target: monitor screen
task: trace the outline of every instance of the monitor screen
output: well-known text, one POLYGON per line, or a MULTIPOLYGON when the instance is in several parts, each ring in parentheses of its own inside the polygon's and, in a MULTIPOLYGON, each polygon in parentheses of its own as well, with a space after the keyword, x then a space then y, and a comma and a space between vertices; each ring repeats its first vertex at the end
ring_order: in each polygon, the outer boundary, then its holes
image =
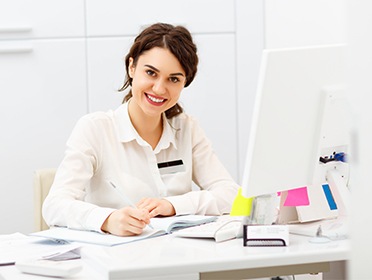
POLYGON ((342 91, 344 80, 344 59, 345 45, 328 45, 286 49, 269 49, 263 51, 257 91, 247 152, 246 164, 243 173, 242 189, 244 197, 253 197, 306 186, 311 186, 317 180, 321 181, 323 174, 320 168, 319 157, 323 156, 327 157, 328 153, 338 152, 345 149, 348 143, 347 132, 342 113, 332 112, 328 109, 335 104, 340 100, 336 95, 342 91))

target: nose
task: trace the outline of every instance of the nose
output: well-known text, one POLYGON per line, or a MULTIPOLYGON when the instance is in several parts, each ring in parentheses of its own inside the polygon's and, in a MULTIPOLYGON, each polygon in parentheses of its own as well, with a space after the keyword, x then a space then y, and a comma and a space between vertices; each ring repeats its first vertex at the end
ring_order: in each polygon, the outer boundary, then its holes
POLYGON ((154 83, 152 88, 154 93, 158 95, 161 95, 166 93, 166 87, 165 82, 160 79, 157 79, 154 83))

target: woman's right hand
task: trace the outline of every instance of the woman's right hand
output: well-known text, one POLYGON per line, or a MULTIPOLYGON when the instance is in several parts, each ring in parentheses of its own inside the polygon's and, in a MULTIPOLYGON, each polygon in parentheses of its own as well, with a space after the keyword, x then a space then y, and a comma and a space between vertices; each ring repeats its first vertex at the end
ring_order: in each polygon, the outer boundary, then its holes
POLYGON ((125 207, 120 209, 116 210, 109 215, 103 224, 101 228, 102 231, 110 233, 114 235, 123 236, 130 236, 137 235, 141 234, 146 225, 150 223, 150 216, 148 210, 144 209, 138 209, 131 207, 125 207))

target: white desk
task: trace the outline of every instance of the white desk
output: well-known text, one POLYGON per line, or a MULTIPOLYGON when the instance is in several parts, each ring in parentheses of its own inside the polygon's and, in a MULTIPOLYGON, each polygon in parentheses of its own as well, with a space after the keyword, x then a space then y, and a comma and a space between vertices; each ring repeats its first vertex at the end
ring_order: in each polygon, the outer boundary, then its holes
POLYGON ((242 239, 238 239, 220 243, 209 240, 188 239, 169 236, 165 236, 116 247, 91 247, 83 250, 83 259, 98 271, 104 279, 141 279, 155 276, 159 279, 184 279, 200 279, 216 279, 242 279, 295 274, 315 273, 329 270, 329 262, 349 259, 349 240, 335 241, 324 244, 315 244, 308 242, 309 238, 290 234, 290 245, 286 247, 243 247, 242 239))
MULTIPOLYGON (((211 240, 185 239, 169 235, 112 247, 88 246, 84 247, 82 251, 83 256, 82 260, 86 266, 82 272, 72 278, 76 280, 95 279, 176 279, 243 279, 296 274, 316 273, 329 270, 329 262, 349 259, 350 247, 348 240, 334 241, 324 244, 317 244, 309 243, 307 237, 290 235, 290 245, 286 247, 243 247, 242 239, 238 239, 220 243, 216 243, 211 240)), ((0 274, 6 279, 49 279, 47 278, 20 274, 15 267, 0 267, 0 274)))

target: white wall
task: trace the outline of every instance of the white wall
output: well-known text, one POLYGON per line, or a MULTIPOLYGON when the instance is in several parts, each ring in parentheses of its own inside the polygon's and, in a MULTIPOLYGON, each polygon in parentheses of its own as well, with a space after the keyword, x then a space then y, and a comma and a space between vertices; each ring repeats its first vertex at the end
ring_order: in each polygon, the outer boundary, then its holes
POLYGON ((372 239, 372 227, 371 225, 372 219, 369 208, 371 204, 372 193, 371 180, 370 176, 372 168, 372 112, 371 108, 372 100, 372 85, 371 81, 372 71, 372 16, 371 18, 372 5, 372 1, 360 1, 348 0, 347 5, 349 24, 348 32, 350 45, 349 60, 349 67, 348 71, 350 80, 349 95, 353 109, 354 115, 354 152, 353 171, 352 175, 354 176, 352 194, 352 215, 351 228, 352 240, 351 244, 352 252, 349 279, 353 279, 364 280, 371 279, 372 239))
POLYGON ((346 43, 346 23, 345 19, 346 9, 344 1, 336 0, 279 0, 265 0, 265 48, 281 48, 314 45, 346 43))

